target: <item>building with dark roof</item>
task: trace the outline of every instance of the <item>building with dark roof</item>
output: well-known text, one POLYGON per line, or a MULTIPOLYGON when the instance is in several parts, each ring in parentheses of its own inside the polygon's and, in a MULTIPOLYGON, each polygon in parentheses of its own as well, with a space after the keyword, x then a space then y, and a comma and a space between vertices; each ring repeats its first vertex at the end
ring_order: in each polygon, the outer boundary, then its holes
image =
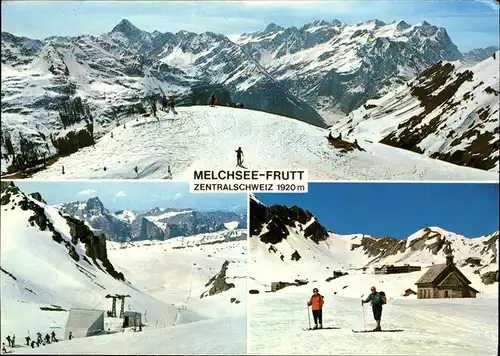
POLYGON ((416 283, 418 289, 417 294, 417 299, 453 298, 475 298, 477 293, 480 293, 469 285, 472 284, 455 265, 453 261, 453 257, 449 243, 445 249, 446 257, 446 263, 432 266, 416 283))

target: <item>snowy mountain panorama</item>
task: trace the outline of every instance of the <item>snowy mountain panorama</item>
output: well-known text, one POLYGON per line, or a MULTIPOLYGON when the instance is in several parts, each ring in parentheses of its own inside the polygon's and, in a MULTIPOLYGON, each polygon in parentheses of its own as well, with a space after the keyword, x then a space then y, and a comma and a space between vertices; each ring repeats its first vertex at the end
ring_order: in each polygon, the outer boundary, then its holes
POLYGON ((14 347, 7 347, 9 352, 27 354, 194 354, 243 354, 246 350, 246 232, 233 224, 224 231, 174 238, 164 241, 145 241, 121 243, 108 241, 84 222, 68 215, 57 208, 46 204, 40 194, 27 195, 12 183, 1 181, 1 188, 1 313, 1 337, 15 336, 14 347), (123 295, 126 301, 122 304, 117 298, 115 313, 113 313, 112 298, 123 295), (37 345, 37 332, 44 340, 37 345), (53 331, 58 342, 50 341, 53 331), (119 310, 123 304, 124 318, 119 310), (228 338, 219 338, 222 332, 228 338), (47 334, 49 342, 44 341, 47 334))
POLYGON ((57 206, 59 210, 85 222, 94 229, 106 235, 108 240, 121 242, 130 241, 153 240, 164 240, 176 237, 198 235, 203 233, 222 232, 237 229, 247 229, 246 214, 239 214, 231 212, 221 211, 201 212, 193 209, 160 208, 156 207, 145 212, 138 212, 131 210, 123 210, 111 213, 104 205, 98 197, 94 197, 82 202, 73 202, 61 204, 57 206))
POLYGON ((500 51, 497 51, 489 58, 471 67, 467 67, 458 62, 440 62, 422 72, 420 75, 378 99, 368 100, 366 104, 350 113, 347 121, 334 126, 332 130, 349 139, 365 139, 402 148, 460 165, 498 172, 499 168, 499 72, 500 51))
POLYGON ((451 353, 455 355, 478 354, 494 354, 498 343, 498 231, 486 236, 470 238, 452 233, 438 227, 425 227, 401 241, 390 237, 378 238, 363 234, 341 235, 326 230, 311 213, 298 207, 267 206, 251 195, 250 202, 249 261, 248 271, 249 307, 249 354, 302 354, 306 353, 325 354, 432 354, 451 353), (470 282, 467 288, 477 292, 475 298, 421 299, 415 294, 423 292, 415 285, 429 270, 436 277, 448 267, 446 247, 448 243, 452 251, 454 265, 463 275, 460 283, 470 282), (388 300, 382 315, 382 330, 403 330, 399 332, 359 334, 350 330, 371 330, 376 326, 369 306, 361 307, 360 296, 368 297, 371 285, 385 292, 388 300), (313 317, 308 321, 306 314, 306 303, 311 296, 314 287, 324 296, 323 327, 337 330, 303 331, 313 325, 313 317), (456 339, 457 330, 471 337, 456 339), (273 334, 272 344, 267 335, 273 334))
MULTIPOLYGON (((376 19, 349 26, 339 21, 316 21, 300 27, 283 28, 273 23, 261 31, 233 37, 207 32, 199 34, 182 31, 175 33, 145 32, 124 19, 109 32, 99 36, 57 37, 35 40, 2 32, 2 174, 11 173, 18 177, 27 177, 60 159, 55 170, 60 174, 64 168, 72 175, 74 160, 65 156, 83 152, 92 162, 80 162, 86 173, 78 172, 77 178, 147 177, 174 178, 213 150, 218 141, 234 143, 234 149, 244 146, 248 138, 271 143, 289 154, 274 159, 287 165, 301 164, 297 158, 305 154, 304 161, 327 162, 331 166, 343 165, 324 137, 328 125, 346 123, 351 112, 362 107, 369 100, 383 97, 442 60, 469 66, 488 57, 492 49, 480 49, 462 55, 444 30, 425 22, 411 25, 401 21, 386 24, 376 19), (148 134, 155 119, 146 120, 153 101, 160 102, 162 94, 174 96, 179 114, 159 114, 164 126, 152 136, 148 134), (133 150, 112 160, 100 149, 117 141, 133 150), (134 136, 120 134, 120 140, 110 141, 121 126, 134 136), (214 109, 207 106, 212 93, 219 99, 214 109), (116 172, 116 165, 122 166, 121 172, 116 172), (245 109, 235 108, 241 102, 245 109), (106 163, 97 168, 96 162, 106 163), (209 147, 207 141, 215 141, 209 147)), ((474 159, 464 163, 446 152, 436 158, 483 169, 474 159)), ((265 146, 259 154, 260 161, 253 160, 252 165, 264 166, 263 157, 274 156, 265 146)), ((385 147, 372 154, 394 162, 385 147)), ((233 151, 217 153, 212 159, 226 161, 233 151)), ((471 104, 464 100, 456 103, 456 108, 469 108, 471 104)), ((389 141, 385 143, 420 152, 412 147, 389 141)), ((335 146, 351 147, 353 143, 340 140, 335 146)), ((347 179, 356 179, 363 175, 354 173, 347 179)), ((486 124, 477 130, 489 132, 486 124)), ((482 157, 490 154, 478 148, 482 157)), ((458 137, 445 138, 450 144, 458 137)), ((412 172, 420 169, 410 164, 412 172)), ((337 178, 332 173, 327 178, 337 178)), ((367 150, 358 138, 361 147, 367 150)), ((439 179, 438 175, 428 179, 439 179)))

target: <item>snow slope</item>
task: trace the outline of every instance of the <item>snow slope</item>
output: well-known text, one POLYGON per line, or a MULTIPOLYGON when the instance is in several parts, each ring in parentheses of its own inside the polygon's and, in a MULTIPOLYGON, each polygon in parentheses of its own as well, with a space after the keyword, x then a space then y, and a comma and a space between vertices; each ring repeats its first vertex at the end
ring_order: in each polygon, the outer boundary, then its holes
POLYGON ((366 150, 345 154, 330 146, 326 138, 328 131, 296 120, 256 111, 219 107, 214 108, 199 106, 178 108, 178 114, 159 112, 159 119, 139 116, 133 117, 123 126, 116 127, 97 142, 95 148, 87 147, 69 156, 60 158, 57 163, 33 175, 34 179, 101 179, 170 178, 182 180, 191 179, 192 169, 234 169, 236 157, 234 151, 241 146, 244 153, 244 165, 251 169, 309 169, 309 179, 366 180, 370 179, 393 180, 497 180, 498 176, 494 173, 456 166, 414 153, 367 141, 360 141, 359 145, 366 150), (65 175, 61 174, 61 165, 65 170, 65 175), (133 169, 138 166, 138 175, 133 169))
POLYGON ((230 355, 246 353, 246 333, 241 331, 246 329, 246 320, 242 318, 221 318, 205 320, 194 323, 185 324, 174 327, 170 326, 165 328, 149 330, 143 329, 144 332, 96 336, 96 337, 76 339, 46 346, 40 349, 22 348, 22 354, 49 354, 57 355, 66 354, 93 355, 97 353, 109 355, 142 355, 146 354, 193 355, 230 355))
POLYGON ((318 225, 311 229, 316 219, 297 207, 288 208, 281 206, 266 207, 251 195, 248 279, 248 289, 253 293, 248 296, 248 349, 249 354, 289 354, 418 355, 441 354, 464 355, 495 355, 498 347, 498 283, 485 285, 476 271, 498 270, 498 264, 494 259, 498 250, 498 232, 487 236, 469 239, 437 227, 423 229, 396 244, 388 238, 378 239, 362 234, 344 235, 328 232, 318 225), (417 290, 415 283, 433 264, 444 263, 445 255, 441 248, 443 239, 450 242, 456 265, 471 282, 471 286, 480 292, 475 299, 448 299, 420 300, 414 295, 404 297, 406 289, 417 290), (360 306, 360 296, 369 294, 371 285, 386 293, 389 302, 384 307, 381 329, 404 329, 397 333, 357 334, 350 330, 372 330, 375 325, 370 308, 360 306), (306 305, 314 287, 324 296, 323 327, 339 327, 335 330, 303 331, 309 326, 306 305), (375 275, 373 267, 391 264, 400 265, 407 264, 421 266, 421 271, 399 274, 375 275), (463 266, 463 260, 469 257, 480 257, 483 267, 463 266), (287 286, 275 292, 270 292, 272 282, 304 284, 287 286), (348 274, 333 278, 334 271, 348 274))
POLYGON ((234 235, 231 231, 174 238, 164 241, 143 241, 128 243, 109 242, 109 258, 126 273, 130 281, 157 299, 167 301, 176 305, 182 310, 194 310, 201 315, 208 318, 223 316, 245 316, 246 310, 246 231, 238 230, 234 235), (209 280, 220 271, 222 264, 226 261, 230 261, 226 276, 227 283, 233 283, 235 287, 219 294, 201 298, 199 297, 210 288, 205 285, 209 280), (241 302, 237 304, 231 303, 229 298, 235 298, 241 302))
POLYGON ((182 31, 175 33, 145 32, 123 19, 112 31, 98 36, 54 37, 38 41, 2 32, 2 173, 19 171, 24 166, 12 155, 30 150, 28 166, 35 167, 41 163, 41 159, 92 145, 93 138, 100 138, 119 120, 133 114, 148 111, 153 100, 158 101, 163 93, 175 95, 177 103, 185 106, 205 103, 212 92, 222 97, 225 104, 241 102, 247 107, 290 117, 322 127, 332 120, 337 121, 372 98, 386 93, 441 60, 455 61, 463 57, 444 29, 425 22, 410 25, 402 21, 388 23, 372 20, 356 24, 346 24, 339 21, 316 21, 297 27, 285 28, 272 24, 262 31, 230 39, 224 35, 208 32, 199 34, 182 31), (193 95, 195 87, 206 88, 193 95), (72 105, 79 110, 65 110, 72 105))
POLYGON ((253 295, 249 295, 249 325, 248 354, 295 354, 299 355, 310 354, 394 355, 496 355, 498 347, 498 298, 446 300, 389 299, 388 304, 384 306, 381 325, 383 329, 403 329, 403 332, 391 333, 371 333, 363 334, 353 333, 351 329, 362 330, 366 328, 371 330, 375 325, 370 308, 366 305, 363 309, 360 304, 360 295, 369 293, 370 285, 379 286, 379 290, 386 290, 387 285, 377 283, 367 276, 358 289, 348 297, 333 294, 331 288, 319 286, 320 293, 325 297, 323 316, 324 327, 331 326, 342 328, 337 330, 303 331, 308 325, 306 302, 312 293, 312 286, 305 286, 290 290, 285 289, 274 293, 253 295))
MULTIPOLYGON (((254 288, 261 291, 270 290, 270 284, 274 281, 293 282, 297 279, 317 282, 323 285, 333 285, 339 288, 338 292, 343 295, 340 289, 342 283, 349 284, 358 292, 363 293, 359 283, 359 278, 368 278, 374 283, 384 283, 392 285, 391 294, 400 296, 407 288, 416 289, 415 283, 432 265, 446 262, 445 255, 441 250, 436 255, 425 249, 419 250, 410 250, 381 258, 371 255, 360 247, 362 238, 375 239, 365 235, 338 235, 330 233, 327 240, 316 243, 306 238, 301 234, 289 229, 290 234, 282 242, 272 245, 277 252, 270 251, 270 244, 265 244, 256 236, 250 237, 249 242, 250 263, 248 268, 249 282, 249 288, 254 288), (403 265, 422 266, 421 271, 397 275, 373 275, 374 267, 381 267, 385 265, 403 265), (334 271, 348 272, 348 275, 325 283, 327 278, 332 277, 334 271), (298 261, 293 261, 290 257, 295 250, 302 256, 298 261), (365 267, 370 274, 366 275, 363 271, 365 267), (283 262, 280 258, 281 254, 285 257, 283 262)), ((472 257, 481 258, 483 262, 482 273, 495 268, 498 263, 491 263, 494 252, 483 252, 484 242, 488 240, 489 236, 472 239, 468 239, 462 236, 452 234, 449 238, 452 242, 455 263, 464 274, 471 282, 473 287, 486 295, 498 295, 498 284, 484 285, 481 280, 480 275, 473 272, 479 267, 462 266, 465 259, 472 257)), ((410 244, 412 237, 424 235, 422 230, 407 238, 406 245, 410 244)), ((435 242, 432 238, 425 242, 430 245, 435 242)))
MULTIPOLYGON (((21 210, 16 204, 22 199, 21 195, 12 198, 10 203, 1 206, 1 260, 2 268, 14 276, 16 280, 2 271, 2 295, 1 308, 2 312, 1 323, 2 335, 13 332, 19 339, 24 338, 27 331, 33 336, 38 332, 48 332, 53 328, 59 336, 63 334, 68 312, 50 311, 41 311, 40 307, 55 305, 67 310, 73 307, 107 310, 111 307, 111 302, 103 297, 107 294, 128 294, 132 297, 127 301, 129 307, 142 313, 147 309, 150 320, 163 319, 170 325, 176 321, 177 308, 152 297, 128 283, 117 280, 102 271, 103 265, 95 266, 100 262, 89 263, 83 260, 85 247, 80 244, 74 245, 80 258, 78 262, 71 259, 65 246, 53 241, 50 231, 40 231, 38 226, 31 226, 27 221, 32 214, 31 210, 21 210)), ((71 239, 70 229, 63 217, 61 217, 56 209, 44 205, 47 217, 66 241, 71 239)), ((180 323, 204 319, 196 313, 187 310, 180 323)), ((35 204, 43 206, 29 197, 35 204)))
MULTIPOLYGON (((111 277, 98 262, 90 263, 83 259, 85 247, 82 243, 74 244, 80 258, 77 263, 70 257, 65 246, 54 241, 49 230, 42 231, 28 219, 34 214, 32 210, 22 210, 19 201, 26 199, 33 204, 44 208, 46 216, 65 241, 71 240, 70 227, 58 210, 18 193, 7 198, 2 193, 1 236, 1 295, 1 335, 16 335, 16 348, 9 350, 15 353, 72 354, 128 354, 147 353, 190 354, 242 354, 246 349, 246 235, 244 230, 223 231, 219 233, 172 239, 167 242, 147 241, 120 244, 115 242, 106 242, 107 256, 117 270, 124 272, 126 281, 122 282, 111 277), (105 294, 130 294, 125 304, 125 310, 134 310, 142 313, 143 331, 139 333, 130 332, 104 334, 89 338, 68 340, 34 349, 22 346, 26 333, 32 337, 38 332, 45 334, 54 330, 59 339, 64 333, 68 313, 64 311, 41 311, 40 307, 61 307, 67 310, 73 307, 109 310, 112 304, 105 294), (226 291, 217 290, 212 294, 215 283, 209 280, 218 275, 225 261, 229 261, 224 278, 215 278, 219 289, 223 280, 234 285, 226 291)), ((108 317, 104 323, 111 323, 108 317)))
MULTIPOLYGON (((485 295, 498 295, 498 284, 485 285, 481 280, 480 274, 492 270, 497 270, 498 231, 486 236, 470 238, 450 232, 438 227, 423 228, 402 241, 386 237, 382 239, 363 234, 341 235, 331 232, 327 232, 311 213, 307 222, 301 218, 308 213, 297 207, 273 206, 267 207, 252 196, 250 202, 249 268, 248 266, 249 287, 261 291, 270 290, 271 283, 279 281, 292 283, 298 279, 309 282, 316 281, 322 285, 336 285, 340 294, 341 283, 350 284, 350 291, 360 285, 359 279, 368 278, 372 281, 394 285, 391 294, 401 295, 408 288, 415 288, 414 284, 432 265, 444 263, 446 259, 444 248, 446 242, 450 243, 455 263, 471 282, 473 287, 485 295), (405 264, 421 267, 421 271, 396 275, 373 275, 374 268, 389 265, 401 266, 405 264), (481 265, 474 267, 464 262, 470 257, 479 258, 481 265), (340 271, 349 274, 332 280, 334 271, 340 271)), ((357 289, 356 293, 364 291, 357 289)))
POLYGON ((425 71, 415 78, 379 99, 370 100, 362 107, 350 113, 347 119, 333 126, 332 131, 335 135, 341 133, 345 137, 381 142, 423 153, 428 156, 440 158, 454 163, 467 165, 498 172, 499 166, 499 153, 498 149, 499 135, 499 93, 500 79, 499 68, 500 52, 496 51, 496 59, 491 57, 471 67, 457 65, 457 63, 443 63, 425 71))

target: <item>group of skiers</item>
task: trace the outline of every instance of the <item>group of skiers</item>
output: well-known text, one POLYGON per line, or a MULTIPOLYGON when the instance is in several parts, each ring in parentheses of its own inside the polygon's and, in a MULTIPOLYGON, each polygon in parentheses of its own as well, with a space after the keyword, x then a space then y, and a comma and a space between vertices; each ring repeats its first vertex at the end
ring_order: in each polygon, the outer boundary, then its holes
MULTIPOLYGON (((29 335, 25 337, 26 344, 28 347, 31 346, 31 348, 40 347, 40 345, 47 345, 53 342, 58 342, 55 331, 52 331, 50 335, 47 333, 43 338, 40 332, 37 333, 37 340, 32 339, 29 335)), ((6 338, 9 347, 14 348, 16 344, 15 343, 15 334, 11 337, 9 334, 6 338)), ((5 343, 2 343, 2 353, 8 353, 6 348, 5 343)), ((69 337, 70 341, 72 338, 72 334, 70 331, 69 337)))
MULTIPOLYGON (((371 288, 371 292, 365 300, 361 300, 361 305, 370 302, 372 309, 374 319, 376 322, 376 327, 371 331, 382 331, 380 324, 381 321, 383 304, 386 304, 386 300, 385 293, 381 292, 379 293, 373 285, 371 288)), ((323 329, 322 320, 322 310, 324 303, 324 298, 319 292, 318 288, 313 288, 313 294, 310 299, 306 304, 311 307, 313 319, 315 325, 313 329, 323 329)))
MULTIPOLYGON (((167 104, 169 103, 170 110, 174 111, 175 103, 175 101, 174 96, 170 96, 168 103, 165 95, 163 95, 162 98, 161 102, 162 106, 162 111, 168 110, 168 106, 167 104)), ((156 117, 157 109, 156 102, 155 100, 152 104, 151 109, 153 116, 156 117)))

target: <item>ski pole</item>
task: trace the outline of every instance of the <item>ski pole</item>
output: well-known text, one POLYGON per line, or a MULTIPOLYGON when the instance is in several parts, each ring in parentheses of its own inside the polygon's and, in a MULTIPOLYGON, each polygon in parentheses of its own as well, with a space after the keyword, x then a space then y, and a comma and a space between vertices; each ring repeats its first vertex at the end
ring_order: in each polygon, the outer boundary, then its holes
POLYGON ((309 307, 307 303, 306 306, 307 304, 307 309, 308 319, 309 329, 311 329, 311 322, 310 318, 309 307))
POLYGON ((363 299, 362 299, 364 295, 361 296, 362 306, 362 311, 363 317, 364 329, 362 329, 366 331, 366 319, 364 310, 364 306, 363 299))

